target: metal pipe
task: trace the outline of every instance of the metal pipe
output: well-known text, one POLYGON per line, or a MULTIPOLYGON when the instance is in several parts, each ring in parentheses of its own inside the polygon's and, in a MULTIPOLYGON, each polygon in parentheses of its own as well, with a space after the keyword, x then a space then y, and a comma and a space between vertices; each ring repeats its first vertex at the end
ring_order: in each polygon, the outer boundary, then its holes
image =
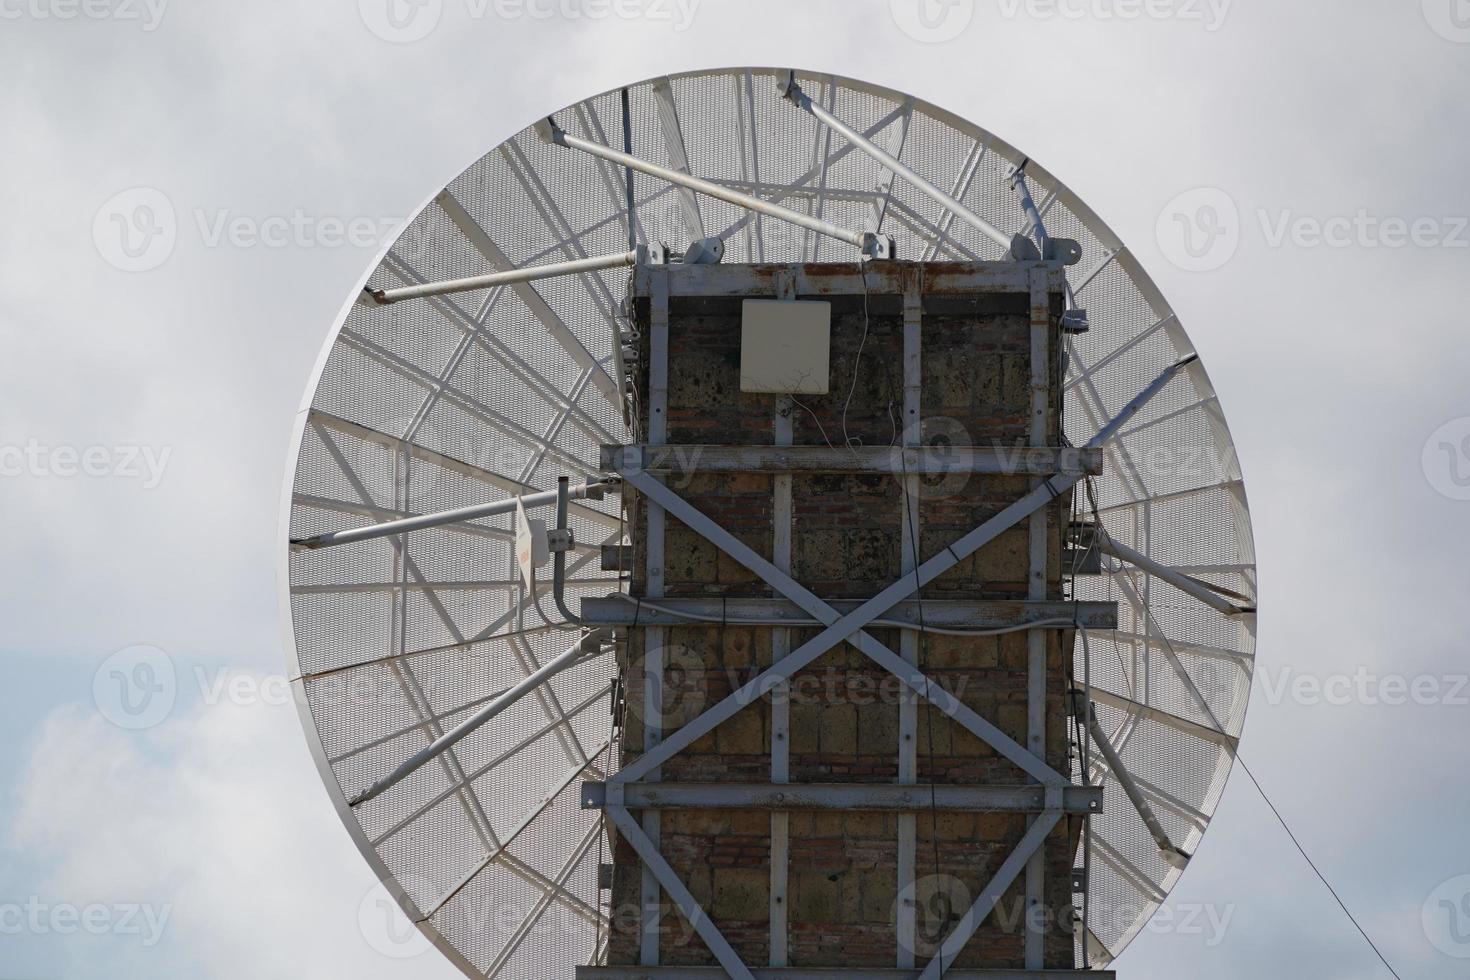
POLYGON ((1198 354, 1191 353, 1166 369, 1148 386, 1126 405, 1086 444, 1086 448, 1099 448, 1115 435, 1119 429, 1168 384, 1179 370, 1198 359, 1198 354))
POLYGON ((841 135, 861 151, 902 177, 920 191, 984 233, 1009 253, 1016 236, 1009 236, 982 218, 955 198, 921 176, 821 106, 815 103, 802 91, 792 75, 788 73, 778 84, 778 90, 789 100, 841 135))
POLYGON ((1024 177, 1024 169, 1027 161, 1023 161, 1011 174, 1010 181, 1013 190, 1017 193, 1022 208, 1031 226, 1036 231, 1036 241, 1042 256, 1047 256, 1049 251, 1049 238, 1038 210, 1030 193, 1024 177))
POLYGON ((355 806, 377 797, 427 763, 438 757, 554 676, 601 651, 589 652, 586 648, 590 640, 599 640, 610 631, 594 631, 579 638, 577 643, 536 670, 491 702, 403 762, 391 772, 351 799, 348 805, 355 806))
MULTIPOLYGON (((291 546, 310 550, 358 542, 511 512, 515 510, 518 502, 527 509, 557 503, 558 491, 546 491, 505 500, 423 515, 419 515, 341 531, 329 532, 303 539, 292 539, 291 546)), ((569 491, 573 499, 597 498, 598 494, 611 485, 611 481, 593 481, 577 485, 569 491)))
MULTIPOLYGON (((625 167, 625 184, 624 188, 629 250, 634 250, 638 247, 635 220, 635 192, 633 170, 625 167)), ((631 155, 632 145, 632 130, 629 88, 624 87, 620 94, 622 114, 622 131, 624 152, 631 155)))
POLYGON ((1212 590, 1206 583, 1177 571, 1113 539, 1105 532, 1098 537, 1099 549, 1167 582, 1176 588, 1227 615, 1239 615, 1253 610, 1236 605, 1212 590))
POLYGON ((558 276, 632 265, 647 261, 647 249, 640 246, 627 252, 497 272, 451 280, 385 289, 371 289, 366 291, 378 305, 386 305, 409 299, 450 294, 480 289, 519 284, 558 276))
POLYGON ((577 149, 625 167, 757 213, 793 224, 834 239, 853 245, 869 258, 888 258, 886 243, 873 231, 857 232, 842 228, 762 199, 735 191, 716 183, 658 165, 565 132, 550 118, 537 125, 538 130, 547 142, 577 149))
MULTIPOLYGON (((553 596, 556 609, 563 616, 565 621, 579 626, 584 625, 581 618, 569 610, 565 603, 564 596, 565 568, 565 551, 556 551, 553 555, 553 596)), ((567 529, 568 513, 568 478, 563 476, 558 478, 558 487, 556 494, 555 526, 557 530, 567 529)))
POLYGON ((1086 707, 1089 730, 1095 743, 1118 783, 1135 807, 1166 861, 1175 867, 1183 868, 1190 858, 1172 843, 1150 805, 1126 769, 1121 759, 1101 728, 1090 702, 1086 707))

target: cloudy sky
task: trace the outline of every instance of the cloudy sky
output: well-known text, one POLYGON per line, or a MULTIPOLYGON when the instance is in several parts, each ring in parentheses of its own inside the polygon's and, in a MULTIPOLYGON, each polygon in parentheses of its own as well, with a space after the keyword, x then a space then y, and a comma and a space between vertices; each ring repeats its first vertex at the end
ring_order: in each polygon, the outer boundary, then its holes
MULTIPOLYGON (((317 354, 356 283, 399 224, 469 163, 535 118, 592 94, 653 75, 708 66, 788 65, 870 79, 954 110, 1023 149, 1072 187, 1131 247, 1173 303, 1209 367, 1236 437, 1254 515, 1262 597, 1258 680, 1242 752, 1312 854, 1404 977, 1461 978, 1470 968, 1469 649, 1464 635, 1470 520, 1470 181, 1470 4, 1463 0, 922 0, 798 0, 332 0, 310 4, 189 0, 0 0, 0 338, 0 607, 7 678, 0 706, 0 977, 451 978, 437 954, 385 940, 369 872, 327 804, 281 682, 277 513, 292 419, 317 354), (141 730, 117 724, 115 672, 151 659, 136 647, 161 649, 174 666, 169 710, 141 730), (129 248, 168 214, 176 216, 163 248, 129 248), (1353 679, 1348 698, 1314 696, 1312 684, 1353 679), (1201 220, 1191 249, 1177 235, 1179 213, 1201 220)), ((1237 777, 1167 911, 1117 964, 1129 980, 1311 976, 1358 980, 1388 976, 1304 864, 1249 783, 1237 777)))

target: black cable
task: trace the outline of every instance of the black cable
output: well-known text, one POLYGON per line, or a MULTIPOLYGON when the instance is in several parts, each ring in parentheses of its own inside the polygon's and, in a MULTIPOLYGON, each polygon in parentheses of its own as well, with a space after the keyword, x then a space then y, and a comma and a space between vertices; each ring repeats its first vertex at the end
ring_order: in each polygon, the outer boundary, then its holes
POLYGON ((1353 915, 1335 889, 1312 860, 1277 808, 1267 795, 1262 787, 1243 759, 1237 753, 1236 760, 1251 781, 1303 858, 1332 896, 1344 913, 1395 980, 1402 980, 1399 975, 1363 927, 1353 915))

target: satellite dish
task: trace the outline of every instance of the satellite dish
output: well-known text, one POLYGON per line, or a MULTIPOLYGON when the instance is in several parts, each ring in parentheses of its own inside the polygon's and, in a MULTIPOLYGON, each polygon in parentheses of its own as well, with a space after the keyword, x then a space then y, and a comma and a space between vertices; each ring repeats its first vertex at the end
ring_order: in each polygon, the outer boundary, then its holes
POLYGON ((611 716, 616 670, 606 634, 583 632, 546 601, 547 560, 563 569, 567 599, 617 593, 625 529, 618 498, 607 489, 599 446, 633 443, 622 361, 627 267, 642 262, 849 262, 857 258, 996 260, 1044 256, 1068 264, 1065 415, 1068 439, 1080 447, 1128 405, 1138 408, 1105 445, 1105 473, 1091 480, 1070 530, 1074 596, 1119 602, 1118 629, 1078 631, 1076 685, 1094 706, 1078 737, 1089 745, 1089 780, 1105 786, 1103 813, 1091 819, 1086 932, 1077 942, 1087 965, 1105 966, 1133 939, 1175 884, 1209 824, 1230 772, 1246 709, 1254 652, 1255 562, 1246 496, 1220 404, 1182 326, 1132 254, 1068 188, 1006 143, 946 111, 878 86, 826 75, 737 68, 665 77, 587 99, 517 134, 470 166, 426 205, 368 275, 323 352, 300 415, 285 503, 290 665, 308 741, 343 822, 378 875, 417 926, 468 976, 563 977, 603 956, 607 932, 597 872, 609 849, 597 812, 580 808, 579 782, 606 778, 618 759, 611 716), (555 506, 561 476, 571 476, 558 521, 538 527, 526 512, 555 506), (638 169, 629 229, 627 167, 638 169))

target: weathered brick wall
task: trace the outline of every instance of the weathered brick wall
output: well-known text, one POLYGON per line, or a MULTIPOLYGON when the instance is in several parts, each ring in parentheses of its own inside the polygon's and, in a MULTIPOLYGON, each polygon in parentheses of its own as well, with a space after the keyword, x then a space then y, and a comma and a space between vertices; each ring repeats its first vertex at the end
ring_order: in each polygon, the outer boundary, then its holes
MULTIPOLYGON (((897 816, 891 813, 793 813, 790 818, 789 956, 792 966, 893 966, 896 958, 897 816)), ((1029 409, 1029 296, 944 297, 926 305, 922 331, 924 441, 1014 445, 1027 440, 1029 409)), ((844 643, 792 678, 790 774, 791 782, 896 780, 900 684, 844 643)), ((824 598, 867 598, 900 577, 901 485, 890 476, 815 475, 793 478, 793 577, 824 598)), ((771 444, 778 396, 739 392, 740 300, 710 297, 672 301, 669 332, 668 443, 771 444)), ((900 298, 873 295, 833 298, 830 393, 802 398, 793 415, 795 445, 891 445, 902 406, 900 298)), ((769 960, 770 817, 765 812, 663 811, 661 850, 746 963, 760 966, 769 960)), ((917 877, 943 876, 939 895, 919 889, 919 955, 932 954, 946 906, 976 895, 1025 832, 1024 815, 920 812, 917 819, 917 877)), ((672 731, 771 664, 770 629, 700 624, 667 629, 664 728, 672 731)), ((1023 745, 1026 735, 1027 639, 1021 631, 998 637, 927 636, 920 641, 920 667, 1023 745)), ((770 782, 771 711, 768 697, 748 707, 662 767, 663 780, 770 782)), ((1024 493, 1030 485, 1022 476, 971 476, 925 480, 920 510, 919 561, 926 559, 1024 493)), ((1023 784, 1022 772, 947 716, 921 703, 918 715, 918 781, 1023 784)), ((671 481, 686 499, 768 559, 772 555, 772 477, 754 474, 700 474, 671 481)), ((769 596, 770 588, 671 516, 665 534, 665 592, 671 596, 769 596)), ((926 587, 925 598, 1025 598, 1028 534, 1023 522, 926 587)), ((1021 887, 1018 883, 958 961, 959 966, 1022 966, 1021 887)), ((614 855, 612 964, 637 963, 639 874, 636 856, 624 843, 614 855)), ((1072 638, 1052 633, 1048 658, 1048 762, 1070 772, 1063 700, 1072 638)), ((634 630, 622 654, 627 702, 623 757, 632 759, 642 752, 642 629, 634 630)), ((1047 845, 1047 904, 1063 924, 1071 904, 1072 848, 1065 824, 1047 845)), ((671 904, 664 904, 661 963, 713 964, 713 957, 671 904)), ((1060 527, 1070 505, 1064 497, 1050 505, 1050 589, 1060 596, 1060 527)), ((1071 933, 1062 925, 1048 933, 1048 965, 1072 967, 1071 933)), ((647 412, 648 302, 643 296, 634 303, 642 334, 639 381, 647 412)), ((634 595, 644 589, 645 542, 635 530, 634 595)), ((634 528, 644 527, 647 507, 629 491, 634 528)), ((897 651, 898 631, 874 628, 873 635, 897 651)), ((792 649, 816 633, 792 630, 792 649)))

